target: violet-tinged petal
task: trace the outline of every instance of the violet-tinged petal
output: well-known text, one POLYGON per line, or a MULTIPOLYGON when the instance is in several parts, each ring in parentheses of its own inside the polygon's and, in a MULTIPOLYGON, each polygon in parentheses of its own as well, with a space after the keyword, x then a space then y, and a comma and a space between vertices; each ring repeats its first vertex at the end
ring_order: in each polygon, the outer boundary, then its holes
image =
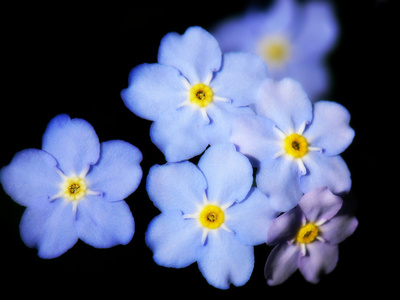
POLYGON ((189 27, 182 36, 174 32, 168 33, 162 38, 159 49, 158 56, 158 62, 161 64, 171 66, 177 69, 188 79, 191 84, 201 83, 200 82, 208 84, 205 80, 210 80, 214 71, 220 70, 221 64, 222 54, 217 41, 212 35, 202 28, 197 26, 193 27, 189 27))
POLYGON ((22 241, 29 247, 34 247, 38 249, 38 256, 46 259, 58 257, 71 248, 78 240, 78 236, 75 227, 75 216, 72 203, 62 198, 60 198, 40 207, 28 207, 25 211, 21 219, 20 226, 20 233, 22 241))
POLYGON ((286 212, 279 216, 271 222, 268 233, 268 237, 266 241, 267 245, 274 245, 288 241, 292 240, 296 235, 298 231, 302 224, 303 214, 300 208, 298 206, 286 212))
POLYGON ((268 284, 272 286, 277 285, 283 283, 287 279, 297 270, 299 257, 301 252, 300 247, 293 244, 285 243, 281 243, 272 249, 272 250, 268 257, 265 267, 264 274, 268 284))
POLYGON ((347 215, 340 215, 340 213, 335 216, 330 220, 319 227, 321 233, 321 237, 325 240, 331 244, 337 244, 341 242, 349 236, 353 234, 356 229, 358 225, 358 221, 355 217, 347 215))
POLYGON ((307 254, 305 256, 301 256, 299 260, 299 269, 302 274, 306 280, 312 283, 318 283, 321 275, 327 274, 333 271, 336 266, 338 259, 338 246, 323 242, 316 241, 306 245, 307 251, 306 249, 307 254))
POLYGON ((325 222, 329 220, 334 216, 335 216, 342 206, 343 201, 340 197, 333 195, 331 191, 326 187, 318 187, 308 192, 301 198, 299 202, 299 206, 303 212, 306 218, 310 222, 325 222))
POLYGON ((34 206, 46 204, 51 197, 59 193, 62 180, 57 170, 57 161, 51 155, 44 151, 35 149, 26 149, 15 154, 9 165, 5 166, 1 169, 0 176, 1 183, 5 192, 17 203, 24 206, 34 206))
POLYGON ((66 113, 55 117, 50 121, 43 136, 42 146, 42 150, 46 151, 56 158, 59 167, 66 176, 79 176, 83 172, 87 172, 92 164, 93 166, 98 160, 100 156, 100 145, 99 140, 95 131, 91 124, 82 119, 71 119, 66 113))

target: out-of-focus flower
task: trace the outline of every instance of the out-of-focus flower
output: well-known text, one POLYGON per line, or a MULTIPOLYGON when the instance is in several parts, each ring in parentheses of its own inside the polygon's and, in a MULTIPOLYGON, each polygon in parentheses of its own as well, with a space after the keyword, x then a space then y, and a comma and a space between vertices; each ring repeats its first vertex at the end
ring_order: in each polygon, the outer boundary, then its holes
POLYGON ((34 149, 27 149, 17 153, 9 165, 1 168, 0 179, 5 192, 17 203, 27 207, 21 219, 20 228, 21 238, 28 247, 37 247, 39 256, 43 258, 54 258, 60 256, 74 245, 79 238, 88 244, 98 248, 107 248, 119 244, 128 244, 134 235, 134 220, 128 205, 123 200, 136 190, 142 178, 142 171, 140 165, 142 154, 135 146, 120 140, 116 140, 100 143, 92 126, 83 119, 71 119, 66 115, 58 115, 50 121, 43 136, 42 150, 34 149))
POLYGON ((332 194, 326 187, 320 187, 309 192, 302 197, 297 207, 281 215, 270 224, 267 241, 268 245, 277 245, 271 252, 267 260, 265 268, 265 276, 269 285, 277 285, 283 282, 289 277, 298 269, 307 281, 314 283, 319 282, 320 276, 332 272, 336 266, 338 259, 338 244, 352 234, 356 229, 358 222, 356 218, 339 212, 342 206, 343 202, 341 198, 332 194))
POLYGON ((270 76, 277 80, 287 77, 293 78, 301 83, 312 101, 315 101, 329 89, 329 75, 325 62, 326 56, 335 44, 338 36, 338 24, 332 6, 327 1, 311 1, 301 6, 297 4, 295 0, 276 0, 268 11, 252 10, 241 16, 223 22, 212 31, 218 41, 223 52, 230 51, 247 51, 257 54, 265 60, 268 66, 270 76))
POLYGON ((268 198, 256 188, 251 188, 253 180, 251 164, 245 156, 237 152, 233 144, 219 144, 208 148, 200 159, 197 167, 190 162, 170 163, 161 166, 156 165, 151 168, 147 180, 147 190, 150 198, 154 204, 162 213, 153 219, 149 225, 146 234, 146 243, 153 252, 154 261, 161 266, 179 268, 185 267, 197 261, 198 267, 208 283, 218 288, 227 289, 231 283, 237 286, 245 284, 250 278, 254 265, 253 245, 261 244, 266 241, 269 224, 278 214, 270 208, 268 198))
POLYGON ((242 116, 236 120, 231 137, 231 142, 238 146, 239 151, 251 157, 256 167, 260 161, 259 170, 256 176, 257 187, 267 194, 271 200, 272 207, 279 211, 286 211, 296 206, 302 194, 320 186, 326 186, 335 194, 349 191, 351 187, 351 181, 349 169, 340 155, 351 143, 354 137, 354 130, 349 126, 350 116, 349 112, 340 104, 328 101, 320 101, 312 105, 299 83, 289 78, 278 81, 267 79, 260 89, 260 95, 255 105, 256 116, 242 116))
POLYGON ((154 121, 150 130, 150 137, 155 144, 164 154, 167 161, 174 162, 189 159, 203 152, 208 145, 228 141, 233 115, 253 113, 248 107, 244 107, 254 102, 261 82, 267 77, 267 68, 264 61, 254 54, 246 53, 229 53, 222 55, 217 42, 211 34, 199 27, 189 27, 183 35, 175 33, 168 33, 161 41, 158 56, 158 63, 152 64, 143 64, 134 68, 129 75, 129 87, 121 92, 121 96, 126 106, 139 117, 154 121))

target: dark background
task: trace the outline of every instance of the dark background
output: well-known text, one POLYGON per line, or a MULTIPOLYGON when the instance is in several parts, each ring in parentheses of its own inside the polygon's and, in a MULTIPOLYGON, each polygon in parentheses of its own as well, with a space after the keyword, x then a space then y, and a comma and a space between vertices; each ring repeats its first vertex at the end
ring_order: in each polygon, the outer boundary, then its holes
POLYGON ((243 11, 251 4, 262 5, 263 1, 204 1, 198 2, 176 2, 131 1, 128 5, 107 1, 91 5, 73 4, 69 2, 43 5, 18 3, 2 8, 1 15, 1 68, 0 145, 0 167, 8 164, 15 153, 27 148, 41 148, 41 138, 48 122, 57 114, 64 113, 87 120, 95 129, 101 141, 122 139, 138 147, 145 156, 141 164, 145 175, 138 189, 127 199, 136 223, 135 234, 130 244, 109 249, 96 249, 80 241, 70 250, 55 260, 42 260, 37 255, 37 250, 26 247, 20 239, 18 226, 24 208, 15 203, 0 189, 0 274, 6 275, 0 281, 0 290, 9 287, 15 296, 25 292, 31 295, 53 294, 100 295, 106 292, 129 293, 125 297, 171 296, 204 296, 257 295, 261 297, 282 296, 337 295, 361 292, 361 279, 364 292, 377 284, 368 285, 366 281, 377 277, 371 268, 381 263, 374 253, 374 246, 383 242, 373 231, 379 214, 376 210, 384 199, 379 199, 381 186, 377 185, 378 169, 381 165, 380 152, 385 146, 379 125, 389 122, 384 114, 395 102, 383 84, 389 83, 388 66, 392 64, 391 55, 395 53, 392 36, 397 20, 391 17, 394 1, 334 1, 342 35, 328 60, 333 76, 332 90, 325 98, 345 105, 352 115, 351 125, 356 131, 355 141, 342 155, 352 172, 353 188, 345 199, 352 207, 360 223, 356 232, 339 246, 339 261, 335 270, 316 285, 307 283, 298 271, 282 285, 275 287, 266 286, 263 274, 264 263, 272 247, 261 245, 255 247, 255 267, 251 279, 242 287, 232 287, 227 291, 220 291, 207 284, 195 264, 183 269, 171 269, 158 266, 153 261, 151 252, 144 243, 144 234, 151 219, 159 213, 148 198, 145 188, 145 180, 149 169, 153 164, 165 162, 162 154, 151 142, 148 134, 151 123, 136 116, 125 107, 120 97, 120 91, 127 87, 129 71, 138 64, 156 62, 160 39, 168 32, 175 31, 181 34, 190 26, 198 25, 208 29, 218 21, 243 11))

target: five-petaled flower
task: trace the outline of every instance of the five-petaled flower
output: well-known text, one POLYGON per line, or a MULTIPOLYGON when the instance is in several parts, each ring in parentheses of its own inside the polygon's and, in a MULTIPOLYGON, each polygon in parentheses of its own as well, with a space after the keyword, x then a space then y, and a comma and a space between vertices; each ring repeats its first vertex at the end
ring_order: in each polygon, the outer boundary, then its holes
POLYGON ((218 25, 213 32, 223 51, 245 51, 257 54, 266 61, 270 76, 278 80, 290 77, 300 82, 312 101, 318 100, 321 95, 329 90, 329 74, 325 62, 327 55, 333 48, 337 40, 339 28, 332 6, 326 1, 311 1, 301 5, 297 4, 295 0, 276 0, 268 11, 251 10, 242 16, 225 21, 218 25))
POLYGON ((255 104, 255 109, 257 116, 242 116, 235 121, 230 141, 239 146, 239 151, 247 155, 251 158, 254 165, 260 167, 256 176, 257 186, 270 197, 272 207, 279 211, 286 211, 296 206, 302 194, 321 186, 327 186, 333 193, 337 194, 349 191, 351 186, 350 172, 346 164, 339 154, 343 152, 351 143, 354 137, 354 130, 349 126, 350 114, 342 105, 329 101, 320 101, 312 104, 298 82, 288 78, 278 81, 266 79, 260 90, 260 94, 255 104))
POLYGON ((162 166, 156 165, 151 168, 147 180, 147 190, 150 198, 156 207, 160 209, 162 213, 153 219, 149 225, 146 234, 146 244, 152 249, 155 262, 160 265, 168 267, 183 268, 197 261, 198 267, 208 283, 218 288, 227 289, 231 283, 237 286, 245 284, 250 278, 254 264, 253 246, 266 242, 269 224, 278 214, 270 208, 268 198, 256 188, 252 188, 252 167, 248 159, 243 155, 237 152, 233 144, 219 144, 208 148, 200 159, 197 167, 190 162, 168 163, 162 166))
POLYGON ((129 207, 123 200, 136 190, 142 178, 142 171, 140 165, 142 154, 135 146, 120 140, 114 140, 100 143, 92 126, 83 119, 71 119, 66 115, 58 115, 50 121, 43 136, 42 149, 27 149, 17 153, 9 165, 2 168, 0 175, 2 185, 6 193, 17 203, 27 207, 21 219, 20 228, 21 238, 27 246, 38 248, 38 255, 43 258, 52 258, 60 256, 74 245, 79 238, 88 244, 98 248, 106 248, 121 244, 128 244, 134 235, 134 220, 129 207))
POLYGON ((353 233, 358 225, 358 221, 355 217, 340 212, 343 202, 341 198, 332 194, 327 187, 320 187, 309 192, 303 196, 299 202, 298 206, 280 216, 271 222, 268 233, 267 244, 272 245, 277 245, 271 252, 267 260, 265 268, 265 276, 269 285, 276 285, 282 283, 298 269, 308 282, 319 283, 320 275, 330 273, 336 266, 338 259, 338 244, 353 233))
POLYGON ((168 162, 175 162, 191 158, 202 153, 208 145, 227 141, 229 137, 232 119, 235 115, 252 113, 247 106, 255 101, 258 89, 263 79, 267 78, 267 67, 263 60, 254 54, 237 52, 222 55, 217 41, 210 33, 199 27, 189 27, 184 34, 170 33, 163 37, 160 45, 158 55, 158 63, 152 64, 143 64, 134 68, 129 75, 129 87, 121 92, 121 96, 126 106, 139 117, 154 121, 150 130, 150 137, 155 144, 164 154, 168 162))

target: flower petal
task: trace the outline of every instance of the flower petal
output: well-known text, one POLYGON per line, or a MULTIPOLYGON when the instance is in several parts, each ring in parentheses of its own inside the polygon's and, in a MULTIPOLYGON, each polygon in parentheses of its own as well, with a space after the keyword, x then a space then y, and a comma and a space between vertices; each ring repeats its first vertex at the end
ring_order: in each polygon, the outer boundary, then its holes
POLYGON ((75 219, 71 202, 66 201, 61 198, 40 207, 28 207, 21 218, 20 229, 21 238, 28 247, 37 247, 39 257, 48 259, 57 257, 61 255, 71 248, 77 242, 78 238, 74 225, 75 219))
POLYGON ((274 245, 288 241, 292 240, 296 235, 301 226, 302 222, 303 214, 300 208, 297 205, 296 207, 282 214, 272 221, 269 227, 268 236, 266 243, 269 245, 274 245))
POLYGON ((197 248, 201 247, 202 235, 202 231, 200 227, 198 227, 194 219, 183 219, 181 211, 174 209, 164 211, 162 214, 155 217, 150 223, 146 232, 145 238, 146 244, 153 252, 153 260, 159 265, 167 267, 182 268, 187 266, 196 261, 197 255, 197 248))
POLYGON ((121 91, 121 96, 125 104, 133 113, 142 118, 154 121, 159 117, 161 113, 171 107, 175 107, 189 98, 184 82, 185 79, 181 76, 178 70, 172 67, 159 64, 142 64, 132 69, 129 75, 129 87, 121 91))
POLYGON ((315 242, 307 244, 307 253, 305 256, 301 256, 299 260, 299 269, 302 274, 306 280, 312 283, 318 283, 321 275, 327 274, 334 270, 336 266, 338 259, 338 246, 320 242, 315 242))
POLYGON ((217 72, 210 84, 216 96, 218 96, 231 99, 234 106, 244 106, 253 103, 257 97, 261 83, 268 77, 267 67, 265 63, 261 58, 254 54, 243 52, 233 52, 224 54, 223 59, 222 66, 219 72, 217 72))
POLYGON ((200 82, 207 83, 206 81, 211 79, 212 73, 216 71, 220 68, 222 55, 217 41, 213 36, 201 27, 189 27, 183 35, 172 32, 165 35, 161 41, 158 54, 158 62, 165 65, 172 66, 179 70, 189 81, 192 85, 200 82))
POLYGON ((60 185, 62 182, 61 176, 57 172, 57 161, 50 155, 44 151, 35 149, 26 149, 15 154, 9 165, 2 167, 0 175, 1 183, 5 192, 16 202, 21 205, 26 206, 40 205, 48 203, 48 199, 60 192, 60 185))
POLYGON ((252 246, 245 246, 238 241, 233 233, 222 230, 209 232, 206 243, 204 247, 199 248, 197 261, 199 269, 209 284, 220 289, 228 289, 231 282, 236 286, 244 285, 250 278, 254 267, 254 251, 252 246))
POLYGON ((299 182, 300 172, 298 166, 295 161, 281 156, 275 159, 268 158, 262 161, 258 172, 256 178, 257 187, 267 195, 271 202, 271 205, 274 210, 284 212, 296 206, 302 195, 299 182))
POLYGON ((320 226, 321 234, 324 239, 331 244, 337 244, 341 242, 351 235, 356 229, 358 225, 358 220, 354 217, 347 215, 337 215, 331 219, 327 222, 320 226))
POLYGON ((236 117, 232 125, 232 133, 229 141, 233 143, 237 146, 239 152, 247 156, 254 167, 259 167, 260 162, 270 155, 271 157, 280 151, 282 147, 278 142, 280 138, 274 128, 274 123, 268 119, 264 117, 256 115, 242 115, 236 117))
POLYGON ((91 169, 86 178, 90 190, 103 193, 103 198, 107 201, 116 201, 123 200, 136 190, 140 183, 142 176, 142 171, 140 165, 142 159, 142 155, 138 148, 126 142, 119 140, 110 141, 101 143, 101 156, 97 164, 91 169))
POLYGON ((341 105, 337 103, 328 101, 320 101, 314 104, 314 114, 313 121, 303 134, 312 146, 324 149, 324 154, 330 156, 337 155, 344 151, 351 143, 355 134, 353 129, 349 126, 350 116, 349 112, 341 105))
POLYGON ((226 222, 226 226, 235 233, 236 237, 240 240, 240 242, 246 245, 258 245, 266 242, 268 234, 268 231, 271 221, 275 219, 278 213, 270 207, 269 200, 261 191, 256 188, 252 188, 249 194, 244 201, 235 204, 227 209, 226 213, 228 217, 226 222))
POLYGON ((335 216, 342 206, 343 200, 339 197, 332 194, 327 187, 318 187, 306 193, 299 201, 299 205, 305 216, 308 221, 313 222, 325 222, 335 216))
POLYGON ((199 168, 203 173, 207 181, 207 193, 209 201, 217 201, 220 205, 233 203, 235 201, 242 201, 247 195, 253 183, 253 170, 249 161, 245 156, 238 152, 233 144, 227 143, 212 146, 208 149, 206 151, 200 159, 198 165, 199 168))
POLYGON ((272 286, 280 284, 284 282, 288 278, 297 270, 298 266, 298 261, 300 254, 300 247, 298 247, 294 244, 282 243, 273 248, 273 249, 269 255, 265 267, 264 274, 268 284, 272 286))
POLYGON ((199 110, 193 108, 188 106, 185 106, 178 109, 173 108, 163 112, 159 118, 151 125, 150 132, 150 136, 152 141, 163 153, 168 162, 176 162, 189 159, 203 152, 208 145, 208 142, 205 136, 204 127, 209 121, 204 118, 199 110))
POLYGON ((77 210, 76 229, 81 240, 90 245, 97 248, 108 248, 119 244, 126 245, 131 241, 134 233, 134 220, 129 207, 124 201, 112 202, 103 201, 100 196, 85 196, 87 197, 79 202, 77 210))
POLYGON ((323 186, 327 186, 332 193, 337 194, 350 191, 351 185, 351 181, 350 172, 344 160, 338 155, 329 157, 320 152, 310 152, 302 158, 307 169, 307 174, 301 177, 300 180, 301 187, 303 192, 306 193, 315 188, 323 186))
POLYGON ((50 121, 43 136, 42 149, 55 157, 59 167, 66 176, 80 175, 84 171, 88 171, 89 167, 98 161, 100 153, 100 144, 95 131, 91 125, 85 120, 76 118, 71 120, 68 115, 63 114, 55 117, 50 121))
POLYGON ((149 197, 160 211, 165 211, 171 209, 176 209, 181 211, 186 214, 191 214, 197 211, 197 204, 203 203, 204 194, 207 187, 207 183, 201 171, 193 164, 191 162, 185 161, 186 162, 174 163, 168 163, 164 165, 155 165, 150 168, 147 178, 147 183, 146 187, 149 197))
POLYGON ((266 79, 262 86, 257 100, 255 106, 257 114, 261 115, 270 119, 275 123, 280 130, 287 134, 298 132, 305 122, 308 123, 312 121, 312 106, 310 101, 300 84, 292 79, 288 78, 285 78, 280 81, 275 81, 271 79, 266 79))

